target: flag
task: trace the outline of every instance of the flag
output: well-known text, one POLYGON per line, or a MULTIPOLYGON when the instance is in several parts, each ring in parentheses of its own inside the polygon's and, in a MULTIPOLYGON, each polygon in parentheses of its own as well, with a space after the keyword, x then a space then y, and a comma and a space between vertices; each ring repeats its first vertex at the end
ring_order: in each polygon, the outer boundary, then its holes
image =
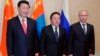
POLYGON ((40 36, 42 29, 45 25, 45 19, 44 15, 43 2, 42 0, 35 0, 35 7, 33 11, 32 17, 35 21, 36 19, 37 25, 37 29, 39 37, 40 37, 40 36))
POLYGON ((60 25, 65 28, 67 33, 66 33, 69 38, 70 25, 69 13, 68 0, 64 0, 63 7, 63 9, 61 11, 61 21, 60 25))
POLYGON ((2 56, 7 56, 7 50, 6 41, 6 37, 7 25, 7 21, 14 16, 14 12, 13 7, 12 0, 5 0, 4 11, 3 19, 2 32, 2 36, 0 49, 2 56))

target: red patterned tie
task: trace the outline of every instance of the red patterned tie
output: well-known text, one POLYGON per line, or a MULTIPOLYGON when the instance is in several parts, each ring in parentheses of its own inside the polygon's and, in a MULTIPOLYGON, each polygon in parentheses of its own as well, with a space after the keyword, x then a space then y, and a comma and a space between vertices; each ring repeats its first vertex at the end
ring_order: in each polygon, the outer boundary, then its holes
POLYGON ((25 23, 25 20, 23 18, 22 23, 22 27, 24 31, 25 35, 27 32, 27 27, 25 23))

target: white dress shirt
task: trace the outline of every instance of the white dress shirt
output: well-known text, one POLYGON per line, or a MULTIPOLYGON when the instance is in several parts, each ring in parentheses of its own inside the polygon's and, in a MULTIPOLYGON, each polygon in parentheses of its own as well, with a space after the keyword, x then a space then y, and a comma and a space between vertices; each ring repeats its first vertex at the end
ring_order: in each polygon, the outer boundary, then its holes
MULTIPOLYGON (((22 19, 23 21, 22 17, 18 16, 21 24, 22 24, 22 19)), ((24 18, 25 21, 24 22, 27 28, 27 18, 24 18)))
POLYGON ((85 23, 80 22, 82 28, 83 30, 83 25, 81 24, 85 24, 85 35, 87 32, 87 24, 85 23))
MULTIPOLYGON (((55 34, 55 30, 56 26, 52 25, 52 27, 55 34)), ((59 37, 59 25, 57 28, 58 35, 59 37)))

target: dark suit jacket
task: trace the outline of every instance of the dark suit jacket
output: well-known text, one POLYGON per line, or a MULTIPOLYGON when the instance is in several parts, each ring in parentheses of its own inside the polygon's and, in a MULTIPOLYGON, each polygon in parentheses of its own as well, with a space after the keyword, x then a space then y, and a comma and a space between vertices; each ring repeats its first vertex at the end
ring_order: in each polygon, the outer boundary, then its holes
POLYGON ((41 38, 42 48, 42 55, 53 56, 62 56, 62 54, 64 54, 67 50, 67 45, 66 32, 64 28, 60 27, 59 26, 59 31, 60 35, 58 41, 56 41, 56 38, 53 30, 52 25, 47 25, 49 26, 44 27, 42 31, 41 37, 42 39, 41 38))
POLYGON ((72 25, 71 26, 70 36, 69 45, 69 53, 72 54, 74 55, 72 56, 89 56, 89 54, 95 54, 95 43, 94 34, 94 30, 93 25, 91 25, 87 23, 87 34, 84 34, 83 30, 80 23, 78 23, 80 22, 76 23, 72 25))
POLYGON ((18 16, 15 17, 9 20, 7 24, 8 24, 7 27, 7 46, 8 56, 14 55, 17 56, 34 56, 34 53, 39 51, 38 42, 39 44, 37 37, 38 39, 37 33, 37 29, 36 22, 33 20, 27 17, 27 34, 25 34, 22 27, 18 16))

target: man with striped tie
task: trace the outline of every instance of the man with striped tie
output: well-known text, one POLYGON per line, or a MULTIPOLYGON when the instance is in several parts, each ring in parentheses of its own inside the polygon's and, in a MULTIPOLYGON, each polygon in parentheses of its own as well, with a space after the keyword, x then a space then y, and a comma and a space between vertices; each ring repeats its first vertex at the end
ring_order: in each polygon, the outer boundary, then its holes
POLYGON ((76 23, 71 25, 70 34, 69 47, 69 53, 70 55, 68 56, 94 56, 95 54, 95 42, 94 29, 93 25, 92 25, 88 23, 87 24, 88 12, 87 10, 82 10, 80 11, 78 17, 79 15, 79 22, 76 23))
POLYGON ((42 55, 45 56, 65 56, 65 55, 67 51, 67 42, 68 44, 67 40, 66 31, 63 27, 59 26, 60 24, 60 13, 58 12, 53 12, 50 17, 51 24, 43 28, 41 36, 41 41, 42 45, 41 43, 42 49, 42 55))

